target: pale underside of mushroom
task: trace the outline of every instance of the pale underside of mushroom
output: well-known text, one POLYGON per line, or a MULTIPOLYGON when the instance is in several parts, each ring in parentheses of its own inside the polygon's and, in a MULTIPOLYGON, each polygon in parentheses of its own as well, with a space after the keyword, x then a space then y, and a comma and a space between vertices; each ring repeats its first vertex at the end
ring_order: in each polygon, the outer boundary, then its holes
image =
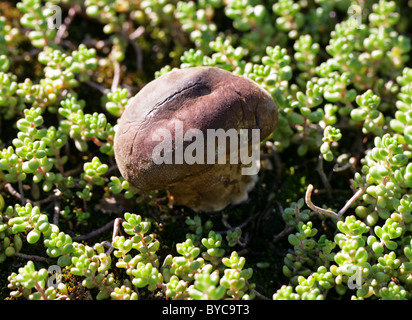
POLYGON ((195 211, 200 211, 209 212, 222 210, 230 204, 234 205, 247 201, 249 192, 253 189, 258 178, 258 174, 250 175, 242 175, 241 171, 244 164, 230 164, 228 159, 227 164, 215 164, 213 170, 207 170, 196 175, 187 177, 181 181, 172 184, 167 187, 171 200, 177 204, 186 206, 195 211))

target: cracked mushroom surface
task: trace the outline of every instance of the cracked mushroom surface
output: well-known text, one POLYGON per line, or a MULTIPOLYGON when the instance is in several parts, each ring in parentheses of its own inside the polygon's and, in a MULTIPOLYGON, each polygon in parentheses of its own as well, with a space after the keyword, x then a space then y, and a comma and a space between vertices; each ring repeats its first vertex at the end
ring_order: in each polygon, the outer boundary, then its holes
MULTIPOLYGON (((249 79, 215 67, 194 67, 192 68, 174 70, 150 82, 133 97, 120 118, 114 141, 115 158, 121 175, 133 185, 142 190, 152 190, 167 189, 174 203, 186 206, 196 211, 220 211, 229 204, 237 204, 246 200, 257 179, 257 175, 242 174, 242 169, 251 165, 240 162, 230 163, 232 151, 229 137, 223 151, 215 137, 207 139, 210 130, 229 132, 232 128, 239 132, 247 128, 248 153, 252 152, 252 129, 259 129, 259 142, 271 134, 277 124, 278 115, 275 103, 270 95, 256 83, 249 79), (155 148, 166 139, 168 139, 172 148, 168 154, 173 161, 160 163, 153 156, 155 148), (204 159, 190 164, 181 157, 190 145, 204 148, 201 153, 196 147, 196 157, 204 159), (216 161, 208 161, 207 146, 215 146, 213 157, 216 161), (185 134, 194 129, 199 136, 190 135, 192 139, 184 140, 185 134), (219 164, 218 155, 223 152, 227 160, 219 164), (163 135, 159 142, 159 133, 169 132, 171 135, 163 135)), ((166 157, 166 148, 162 155, 166 157)))

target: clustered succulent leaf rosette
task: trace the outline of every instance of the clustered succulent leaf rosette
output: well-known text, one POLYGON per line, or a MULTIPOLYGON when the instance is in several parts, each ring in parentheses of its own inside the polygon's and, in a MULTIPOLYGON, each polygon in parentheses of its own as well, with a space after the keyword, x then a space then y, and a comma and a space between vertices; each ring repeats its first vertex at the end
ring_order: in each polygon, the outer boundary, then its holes
MULTIPOLYGON (((6 274, 11 266, 20 265, 1 283, 9 287, 11 299, 74 299, 74 291, 102 299, 142 299, 148 295, 174 299, 251 299, 264 296, 276 299, 411 299, 412 242, 411 227, 412 136, 411 132, 412 73, 409 63, 411 44, 405 32, 410 26, 408 4, 391 1, 319 1, 315 3, 280 0, 269 4, 259 0, 145 1, 56 1, 24 0, 14 6, 7 2, 0 3, 0 219, 0 266, 6 274), (149 212, 159 213, 162 225, 176 211, 166 206, 159 208, 159 192, 143 193, 116 171, 113 146, 118 120, 128 107, 128 100, 154 75, 159 78, 176 70, 203 66, 215 67, 252 80, 272 97, 278 109, 278 125, 262 144, 262 180, 256 192, 269 193, 265 214, 275 211, 276 226, 285 226, 282 232, 269 238, 251 226, 266 220, 256 211, 236 228, 227 223, 227 212, 222 213, 223 232, 214 232, 212 223, 193 215, 182 228, 190 230, 185 239, 173 240, 177 245, 170 249, 160 229, 150 234, 149 212), (75 235, 83 228, 94 226, 99 215, 95 200, 132 199, 136 214, 122 210, 120 220, 110 221, 114 236, 95 230, 103 239, 84 242, 85 235, 75 235), (255 264, 253 255, 245 259, 237 249, 255 250, 249 236, 258 233, 265 242, 265 260, 255 264), (102 38, 84 37, 74 28, 79 18, 103 31, 102 38), (62 29, 50 29, 47 22, 56 4, 63 8, 62 29), (269 289, 258 280, 265 271, 269 273, 263 282, 269 285, 275 277, 283 284, 269 289), (296 172, 309 163, 318 170, 307 170, 297 185, 296 172), (50 266, 60 266, 63 278, 53 282, 50 266), (315 184, 319 192, 302 199, 310 182, 315 184), (262 181, 274 172, 284 180, 275 182, 262 181), (102 100, 88 97, 93 90, 102 100)), ((178 214, 192 215, 183 208, 178 214)))
MULTIPOLYGON (((143 221, 141 216, 125 212, 122 226, 126 236, 114 236, 111 243, 103 242, 89 246, 73 241, 71 237, 63 232, 56 225, 48 223, 46 215, 40 214, 38 207, 30 205, 23 207, 16 205, 16 208, 7 208, 9 220, 8 224, 11 230, 2 228, 5 235, 14 233, 14 246, 7 246, 4 256, 12 256, 20 251, 22 244, 21 235, 26 230, 30 230, 26 239, 31 245, 42 239, 47 249, 46 253, 51 258, 57 258, 57 265, 65 270, 64 273, 76 276, 81 279, 81 286, 87 289, 98 289, 96 299, 135 300, 139 298, 139 289, 146 288, 151 292, 162 290, 166 297, 174 299, 208 299, 217 300, 225 298, 246 299, 253 299, 255 285, 250 280, 254 270, 245 267, 245 258, 239 256, 235 250, 226 258, 225 251, 222 247, 222 236, 211 231, 204 239, 193 233, 185 242, 176 244, 177 256, 165 256, 162 264, 157 253, 161 245, 154 235, 149 233, 151 225, 149 221, 143 221), (112 261, 117 269, 124 269, 130 278, 119 281, 113 273, 112 261)), ((67 285, 60 279, 64 276, 59 274, 60 280, 50 283, 50 274, 46 268, 37 269, 30 259, 26 264, 8 277, 10 294, 14 298, 24 297, 33 300, 69 299, 67 285)))

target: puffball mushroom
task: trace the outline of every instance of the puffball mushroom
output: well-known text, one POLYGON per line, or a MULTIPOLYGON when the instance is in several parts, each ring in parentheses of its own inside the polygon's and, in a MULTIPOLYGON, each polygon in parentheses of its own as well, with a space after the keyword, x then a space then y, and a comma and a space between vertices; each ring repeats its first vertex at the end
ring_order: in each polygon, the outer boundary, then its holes
POLYGON ((154 80, 141 89, 129 102, 119 121, 114 141, 115 158, 121 174, 130 183, 143 191, 167 189, 170 197, 174 203, 186 206, 196 211, 220 211, 229 204, 237 204, 246 200, 257 179, 257 170, 250 169, 260 160, 255 157, 247 157, 255 151, 259 156, 259 142, 269 136, 277 125, 278 115, 275 103, 270 95, 256 83, 249 79, 215 67, 194 67, 171 71, 154 80))

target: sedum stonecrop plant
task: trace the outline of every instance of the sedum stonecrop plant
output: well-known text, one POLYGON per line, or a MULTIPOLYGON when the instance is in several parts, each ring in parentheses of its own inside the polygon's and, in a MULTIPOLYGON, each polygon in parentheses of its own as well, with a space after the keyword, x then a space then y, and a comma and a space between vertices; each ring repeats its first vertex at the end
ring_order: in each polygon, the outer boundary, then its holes
POLYGON ((0 281, 2 299, 60 300, 65 299, 103 299, 126 300, 162 299, 191 300, 197 299, 378 300, 412 300, 412 77, 409 3, 384 0, 375 1, 209 0, 196 1, 44 0, 23 0, 17 3, 5 1, 0 2, 0 270, 4 276, 0 281), (229 207, 214 215, 196 214, 185 208, 175 207, 163 190, 144 192, 134 187, 119 174, 114 158, 113 143, 118 121, 132 96, 151 80, 177 68, 189 68, 196 66, 214 66, 253 80, 269 92, 277 104, 279 115, 277 127, 261 145, 261 169, 257 186, 246 203, 229 207))

